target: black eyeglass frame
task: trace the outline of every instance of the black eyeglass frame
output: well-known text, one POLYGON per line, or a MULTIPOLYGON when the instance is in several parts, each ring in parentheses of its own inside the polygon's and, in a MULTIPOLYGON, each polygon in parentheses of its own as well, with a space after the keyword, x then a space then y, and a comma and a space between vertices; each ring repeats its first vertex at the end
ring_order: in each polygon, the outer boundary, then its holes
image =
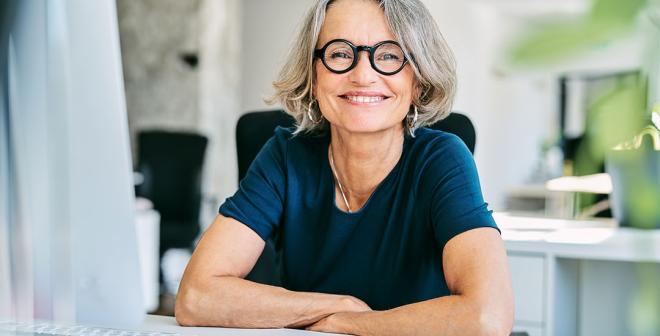
POLYGON ((383 75, 389 76, 394 75, 401 71, 409 61, 405 54, 403 56, 403 61, 401 65, 397 70, 390 72, 386 72, 379 69, 378 68, 375 63, 375 50, 382 45, 387 44, 393 44, 404 50, 398 42, 391 40, 382 41, 372 46, 360 45, 362 46, 357 46, 345 39, 335 39, 328 42, 320 49, 314 49, 314 58, 320 58, 325 67, 330 71, 336 74, 342 74, 351 71, 359 63, 359 52, 363 51, 367 51, 369 55, 369 59, 372 69, 383 75), (337 71, 331 68, 326 62, 324 55, 327 48, 332 44, 338 42, 342 42, 348 44, 352 49, 354 57, 351 65, 346 69, 337 71))

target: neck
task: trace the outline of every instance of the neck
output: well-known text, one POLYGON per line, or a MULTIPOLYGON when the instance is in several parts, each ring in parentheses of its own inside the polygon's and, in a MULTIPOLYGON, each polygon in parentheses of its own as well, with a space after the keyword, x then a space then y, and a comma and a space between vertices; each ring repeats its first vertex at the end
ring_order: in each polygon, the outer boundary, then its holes
MULTIPOLYGON (((362 207, 372 193, 394 167, 402 154, 404 136, 402 127, 369 134, 356 134, 331 127, 331 146, 335 172, 343 188, 344 193, 350 205, 351 210, 355 211, 362 207)), ((338 205, 344 203, 342 196, 338 195, 338 205)))

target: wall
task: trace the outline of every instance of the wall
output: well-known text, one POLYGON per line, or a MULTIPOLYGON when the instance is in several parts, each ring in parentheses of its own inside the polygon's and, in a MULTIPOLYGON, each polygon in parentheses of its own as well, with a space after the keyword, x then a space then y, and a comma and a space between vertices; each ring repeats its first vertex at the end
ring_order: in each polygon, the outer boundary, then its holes
POLYGON ((242 100, 241 105, 242 112, 275 108, 266 104, 264 99, 273 93, 272 84, 284 62, 289 46, 306 11, 312 2, 311 0, 266 1, 259 0, 244 0, 242 16, 242 42, 241 51, 242 57, 241 76, 242 80, 241 91, 242 100))
POLYGON ((179 1, 175 0, 145 0, 139 1, 117 0, 127 105, 130 129, 133 135, 140 129, 153 128, 164 128, 193 131, 197 129, 199 122, 198 94, 199 90, 199 71, 183 62, 180 56, 185 52, 198 53, 200 46, 199 40, 200 28, 198 16, 202 0, 179 1))
POLYGON ((136 135, 140 130, 157 129, 197 132, 209 137, 203 183, 203 187, 206 198, 202 220, 206 222, 216 213, 218 202, 233 193, 236 187, 237 171, 234 137, 234 128, 240 109, 240 20, 241 6, 239 0, 117 0, 127 105, 134 157, 136 152, 136 135), (197 55, 199 63, 195 66, 191 66, 182 60, 182 55, 197 55))

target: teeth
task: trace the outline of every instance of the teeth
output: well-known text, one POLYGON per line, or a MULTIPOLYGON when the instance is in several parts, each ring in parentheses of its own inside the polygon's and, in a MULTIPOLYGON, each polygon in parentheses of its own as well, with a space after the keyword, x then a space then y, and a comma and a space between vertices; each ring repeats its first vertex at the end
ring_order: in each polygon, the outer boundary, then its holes
POLYGON ((363 103, 374 103, 379 102, 383 100, 383 96, 347 96, 347 100, 348 99, 354 102, 363 103))

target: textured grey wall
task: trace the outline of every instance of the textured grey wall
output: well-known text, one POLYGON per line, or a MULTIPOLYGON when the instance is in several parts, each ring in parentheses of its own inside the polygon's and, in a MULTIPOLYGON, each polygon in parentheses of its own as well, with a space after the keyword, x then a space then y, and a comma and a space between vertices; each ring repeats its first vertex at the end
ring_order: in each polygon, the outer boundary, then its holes
POLYGON ((140 130, 151 129, 190 131, 206 135, 209 139, 204 176, 204 191, 208 198, 216 200, 208 203, 202 218, 206 224, 216 211, 217 204, 236 190, 237 169, 234 136, 234 126, 239 115, 240 93, 240 0, 117 0, 129 126, 131 133, 132 145, 135 150, 135 136, 140 130), (197 55, 199 63, 193 67, 182 60, 183 55, 197 55))
POLYGON ((199 52, 199 14, 200 0, 117 0, 127 105, 130 129, 132 133, 145 128, 162 128, 188 130, 197 130, 199 118, 198 100, 199 90, 199 71, 185 64, 179 57, 183 52, 199 52))

